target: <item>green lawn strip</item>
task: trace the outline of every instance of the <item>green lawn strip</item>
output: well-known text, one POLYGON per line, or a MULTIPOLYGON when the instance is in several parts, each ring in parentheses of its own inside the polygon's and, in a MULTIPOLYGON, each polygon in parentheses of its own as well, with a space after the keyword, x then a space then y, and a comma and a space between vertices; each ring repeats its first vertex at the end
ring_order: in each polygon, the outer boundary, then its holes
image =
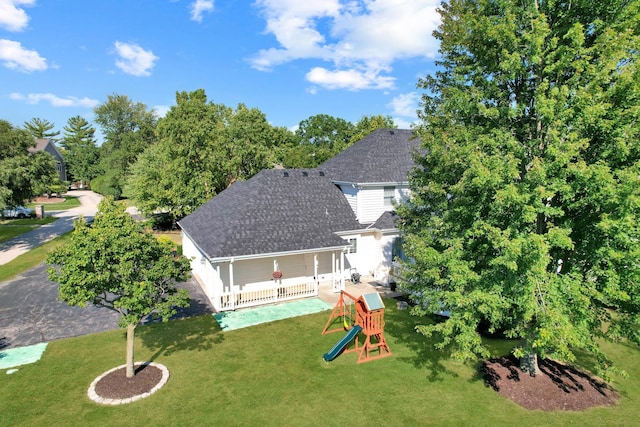
POLYGON ((0 220, 0 226, 5 225, 9 226, 26 225, 45 225, 56 221, 59 218, 53 217, 46 216, 48 217, 40 218, 14 219, 10 219, 0 220))
POLYGON ((44 262, 48 253, 56 247, 66 243, 70 239, 71 231, 31 250, 23 254, 6 264, 0 265, 0 281, 4 281, 12 278, 19 274, 44 262))
POLYGON ((0 243, 18 236, 23 234, 36 228, 37 228, 37 225, 10 225, 2 224, 0 227, 0 243))
POLYGON ((63 202, 53 203, 30 203, 26 206, 32 208, 37 205, 41 205, 44 206, 45 213, 49 211, 55 211, 66 210, 80 206, 80 202, 78 198, 74 196, 70 196, 64 195, 65 199, 63 202))
POLYGON ((49 224, 57 220, 59 218, 48 217, 38 219, 35 218, 31 219, 20 219, 0 221, 0 243, 21 235, 34 229, 41 225, 49 224))
MULTIPOLYGON (((171 373, 168 383, 154 395, 132 404, 111 407, 96 404, 87 398, 87 388, 99 374, 124 363, 125 331, 121 330, 51 342, 39 363, 22 367, 10 376, 0 370, 0 423, 4 426, 33 426, 53 423, 66 426, 107 425, 145 426, 152 425, 257 425, 276 426, 453 425, 495 426, 510 425, 624 425, 640 418, 640 367, 637 347, 620 344, 606 344, 606 349, 619 365, 630 373, 630 377, 614 384, 622 396, 617 406, 578 412, 554 412, 528 411, 502 397, 483 383, 477 372, 477 364, 468 365, 452 361, 446 353, 434 351, 431 343, 413 330, 419 319, 396 309, 393 300, 388 300, 386 336, 393 356, 357 365, 355 354, 343 354, 329 364, 320 357, 343 335, 339 333, 322 336, 321 331, 329 315, 325 312, 222 333, 211 315, 138 327, 136 334, 136 360, 151 360, 166 365, 171 373)), ((497 349, 507 348, 502 340, 490 342, 497 349)))

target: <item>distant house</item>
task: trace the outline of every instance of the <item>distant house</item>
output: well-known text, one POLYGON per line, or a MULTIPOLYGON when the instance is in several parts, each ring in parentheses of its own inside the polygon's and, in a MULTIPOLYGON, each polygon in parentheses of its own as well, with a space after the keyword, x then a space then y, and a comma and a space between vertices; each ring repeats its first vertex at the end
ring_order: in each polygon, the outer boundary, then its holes
POLYGON ((318 295, 318 287, 327 286, 338 292, 344 288, 346 279, 353 273, 372 276, 383 283, 387 280, 398 232, 395 222, 394 206, 409 195, 408 173, 414 167, 413 154, 421 144, 410 130, 383 129, 375 131, 315 169, 264 170, 245 182, 236 182, 190 215, 179 222, 183 235, 183 254, 191 259, 192 272, 210 299, 214 308, 220 311, 318 295))
POLYGON ((52 139, 36 139, 36 146, 29 148, 29 151, 33 153, 43 151, 48 153, 54 158, 60 181, 67 181, 67 172, 66 167, 63 156, 57 148, 55 144, 52 139))

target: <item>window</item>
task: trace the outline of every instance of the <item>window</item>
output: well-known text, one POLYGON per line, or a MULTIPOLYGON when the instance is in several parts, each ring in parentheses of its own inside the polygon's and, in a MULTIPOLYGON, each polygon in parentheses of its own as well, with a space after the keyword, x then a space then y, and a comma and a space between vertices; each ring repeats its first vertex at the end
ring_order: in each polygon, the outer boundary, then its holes
POLYGON ((393 206, 393 204, 395 200, 395 187, 384 187, 384 206, 393 206))
POLYGON ((348 239, 350 246, 347 251, 348 254, 353 254, 357 253, 357 239, 355 238, 351 238, 353 239, 348 239))

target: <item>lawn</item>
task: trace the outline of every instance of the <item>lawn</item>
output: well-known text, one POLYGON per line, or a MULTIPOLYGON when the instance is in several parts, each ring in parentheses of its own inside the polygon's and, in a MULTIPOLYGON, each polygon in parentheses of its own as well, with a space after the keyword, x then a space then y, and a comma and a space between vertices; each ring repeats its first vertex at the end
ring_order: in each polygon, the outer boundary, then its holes
POLYGON ((45 203, 30 203, 26 206, 32 208, 36 205, 44 205, 45 212, 66 210, 80 206, 80 202, 78 198, 74 196, 64 195, 65 200, 63 202, 49 203, 43 202, 45 203))
MULTIPOLYGON (((355 353, 342 355, 329 364, 320 357, 341 337, 339 333, 322 336, 321 331, 328 317, 327 312, 222 333, 211 315, 137 328, 136 360, 151 360, 168 366, 171 375, 168 383, 156 394, 135 403, 113 407, 96 404, 87 398, 87 390, 92 380, 108 369, 124 363, 125 331, 115 331, 51 342, 39 363, 21 367, 15 374, 7 375, 0 371, 0 426, 78 425, 118 425, 137 426, 160 425, 280 426, 325 425, 329 426, 500 425, 634 425, 640 417, 640 369, 638 348, 622 344, 604 346, 618 364, 629 372, 630 377, 614 384, 622 396, 617 407, 591 409, 584 412, 556 412, 528 411, 503 398, 480 380, 476 368, 450 360, 446 354, 434 351, 429 341, 414 331, 417 318, 396 309, 393 300, 387 300, 386 334, 393 356, 357 365, 355 353)), ((496 354, 503 353, 508 342, 491 341, 496 354)))
POLYGON ((40 219, 26 219, 4 220, 0 220, 0 243, 23 234, 36 228, 40 225, 48 224, 57 220, 57 218, 47 217, 40 219))

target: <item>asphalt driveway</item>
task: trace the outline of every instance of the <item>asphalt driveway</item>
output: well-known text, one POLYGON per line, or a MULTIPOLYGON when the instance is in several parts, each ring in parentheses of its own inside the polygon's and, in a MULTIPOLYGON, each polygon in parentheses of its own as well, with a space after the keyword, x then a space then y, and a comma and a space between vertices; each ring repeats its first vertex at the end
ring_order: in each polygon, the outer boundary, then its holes
MULTIPOLYGON (((48 280, 46 271, 47 265, 43 263, 12 280, 0 283, 0 348, 13 348, 70 337, 117 329, 118 314, 110 310, 91 306, 85 308, 71 307, 57 299, 58 291, 58 284, 48 280)), ((195 280, 192 279, 178 286, 188 290, 191 297, 190 307, 181 310, 176 317, 185 317, 213 312, 207 298, 195 280)))

